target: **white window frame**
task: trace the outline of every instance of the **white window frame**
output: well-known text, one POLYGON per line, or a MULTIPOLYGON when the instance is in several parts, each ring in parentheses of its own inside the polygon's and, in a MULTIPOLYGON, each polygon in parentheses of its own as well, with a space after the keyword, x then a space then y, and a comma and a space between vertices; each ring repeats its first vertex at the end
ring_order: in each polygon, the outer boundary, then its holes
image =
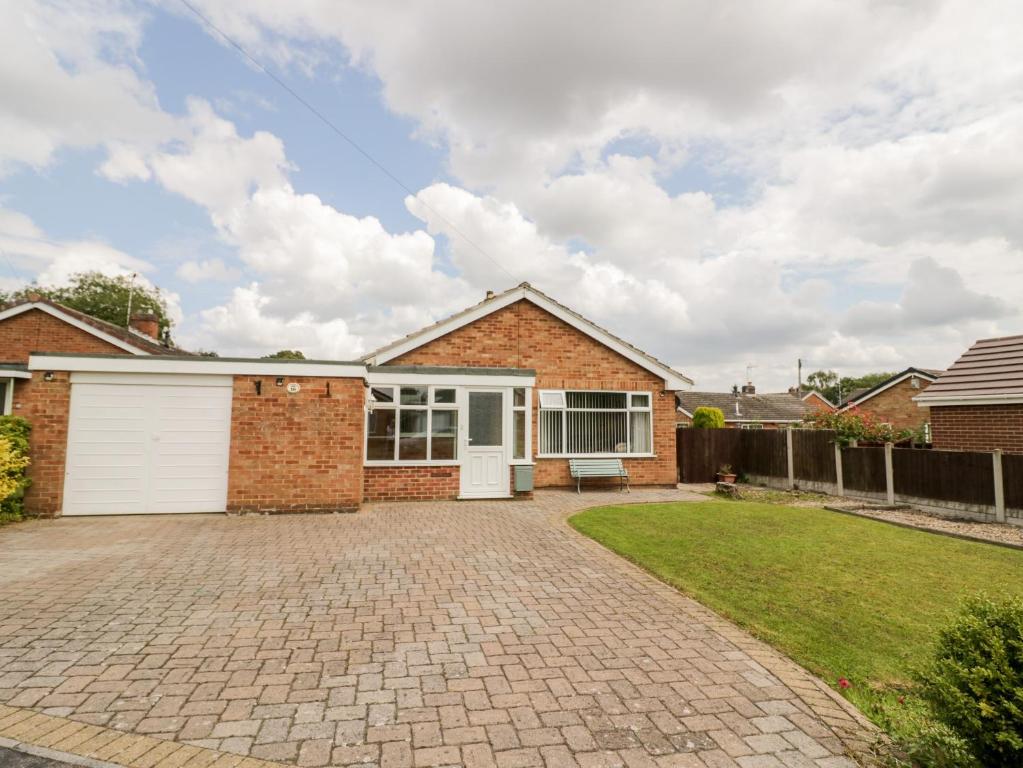
POLYGON ((539 439, 537 445, 537 458, 647 458, 656 456, 654 441, 654 391, 598 390, 567 389, 565 390, 541 390, 539 394, 540 410, 541 414, 538 418, 539 439), (627 419, 626 434, 627 448, 625 452, 579 453, 567 453, 567 415, 568 411, 595 411, 611 413, 622 413, 645 412, 650 414, 649 423, 649 443, 652 450, 648 452, 636 453, 631 452, 632 432, 631 418, 627 419), (626 395, 626 407, 619 409, 603 409, 569 408, 567 404, 567 392, 602 393, 626 395), (561 453, 543 453, 542 448, 544 443, 542 411, 560 411, 562 415, 562 438, 561 453), (633 406, 633 395, 646 395, 648 403, 647 407, 633 406), (562 402, 562 407, 544 406, 545 402, 562 402))
POLYGON ((0 415, 6 416, 13 414, 13 398, 15 382, 15 378, 0 377, 0 381, 3 381, 6 385, 4 396, 0 402, 0 415))
POLYGON ((524 465, 533 463, 532 452, 532 421, 531 417, 532 393, 532 387, 511 387, 507 399, 509 412, 508 419, 510 437, 509 442, 508 456, 511 465, 524 465), (525 449, 523 457, 516 458, 514 454, 515 450, 515 415, 518 411, 524 413, 524 427, 525 431, 524 442, 525 449), (524 403, 521 407, 514 404, 514 395, 516 389, 522 389, 524 393, 524 403))
POLYGON ((367 404, 364 431, 364 466, 458 466, 461 462, 459 446, 463 419, 461 404, 462 397, 460 389, 452 385, 405 384, 375 383, 368 387, 366 391, 367 404), (369 413, 377 410, 393 410, 395 414, 395 441, 393 459, 368 459, 369 413), (401 435, 401 411, 427 411, 426 440, 427 459, 399 459, 401 435), (453 411, 458 413, 458 429, 455 436, 455 459, 432 460, 432 424, 434 411, 453 411), (426 404, 402 405, 400 401, 402 387, 409 388, 427 388, 427 400, 426 404), (394 400, 390 403, 377 403, 372 400, 372 390, 390 388, 394 394, 394 400), (455 401, 451 403, 435 403, 435 390, 455 390, 455 401))

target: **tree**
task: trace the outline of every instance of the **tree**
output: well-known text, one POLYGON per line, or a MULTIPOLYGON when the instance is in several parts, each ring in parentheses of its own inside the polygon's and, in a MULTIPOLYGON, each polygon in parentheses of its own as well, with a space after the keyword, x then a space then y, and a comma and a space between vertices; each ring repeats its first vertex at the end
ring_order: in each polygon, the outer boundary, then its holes
POLYGON ((695 409, 693 416, 693 421, 692 426, 695 428, 723 428, 725 425, 724 415, 720 408, 702 406, 695 409))
POLYGON ((895 374, 891 372, 870 373, 857 377, 839 377, 835 371, 829 370, 818 370, 808 375, 806 379, 806 386, 819 392, 831 402, 836 404, 848 397, 850 393, 858 389, 868 389, 890 378, 895 374))
POLYGON ((264 356, 263 359, 281 359, 302 360, 306 359, 303 353, 299 350, 290 350, 284 349, 272 354, 264 356))
POLYGON ((131 314, 150 313, 156 315, 159 325, 160 337, 169 343, 172 323, 168 315, 166 302, 159 288, 150 288, 127 275, 110 276, 97 272, 85 272, 72 275, 67 286, 48 286, 30 285, 10 294, 0 296, 0 303, 27 301, 33 293, 89 315, 121 327, 128 327, 129 295, 131 314))

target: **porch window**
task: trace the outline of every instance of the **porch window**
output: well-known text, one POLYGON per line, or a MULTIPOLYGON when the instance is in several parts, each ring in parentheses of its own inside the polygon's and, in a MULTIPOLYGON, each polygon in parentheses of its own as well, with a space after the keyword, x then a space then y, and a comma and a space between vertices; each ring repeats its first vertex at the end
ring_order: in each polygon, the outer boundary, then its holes
POLYGON ((526 456, 527 430, 527 422, 526 389, 522 387, 515 387, 513 391, 512 407, 513 447, 513 460, 523 460, 526 456))
POLYGON ((649 455, 653 452, 652 431, 652 395, 648 392, 548 391, 540 393, 539 444, 539 456, 649 455))
POLYGON ((13 390, 14 380, 10 378, 0 379, 0 415, 11 415, 12 411, 13 390))
POLYGON ((458 412, 453 389, 448 387, 408 386, 373 386, 369 391, 366 444, 366 458, 368 462, 448 462, 457 460, 458 412))

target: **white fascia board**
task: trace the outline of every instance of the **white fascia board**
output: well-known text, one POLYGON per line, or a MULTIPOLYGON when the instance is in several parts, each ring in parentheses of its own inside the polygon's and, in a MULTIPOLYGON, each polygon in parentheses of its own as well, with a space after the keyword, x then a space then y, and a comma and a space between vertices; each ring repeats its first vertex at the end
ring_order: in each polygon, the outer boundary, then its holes
POLYGON ((32 374, 28 371, 16 370, 0 369, 0 379, 10 378, 13 379, 32 379, 32 374))
POLYGON ((29 370, 108 373, 185 374, 199 375, 206 374, 281 376, 285 377, 308 376, 338 378, 365 378, 367 368, 360 364, 294 363, 276 363, 259 360, 248 361, 205 359, 191 360, 158 356, 107 358, 67 356, 31 355, 28 364, 29 370))
POLYGON ((693 418, 693 414, 689 412, 682 407, 681 406, 677 406, 676 410, 681 413, 690 418, 693 418))
POLYGON ((430 328, 379 353, 366 362, 377 365, 383 364, 477 320, 523 299, 527 300, 576 329, 645 369, 663 378, 667 390, 685 390, 691 388, 692 381, 645 356, 587 321, 567 311, 556 303, 525 288, 517 288, 478 306, 446 322, 430 328))
POLYGON ((999 395, 988 395, 937 396, 928 397, 921 395, 913 398, 919 407, 977 405, 1023 404, 1023 395, 1017 394, 1011 394, 999 395))
POLYGON ((10 308, 0 313, 0 321, 7 319, 33 309, 38 309, 62 321, 109 343, 123 350, 139 356, 150 356, 149 352, 134 346, 95 327, 65 313, 43 302, 31 302, 10 308))
POLYGON ((385 371, 367 372, 365 377, 368 384, 373 385, 420 385, 500 387, 535 387, 535 376, 511 376, 456 373, 449 374, 437 373, 389 373, 385 371))

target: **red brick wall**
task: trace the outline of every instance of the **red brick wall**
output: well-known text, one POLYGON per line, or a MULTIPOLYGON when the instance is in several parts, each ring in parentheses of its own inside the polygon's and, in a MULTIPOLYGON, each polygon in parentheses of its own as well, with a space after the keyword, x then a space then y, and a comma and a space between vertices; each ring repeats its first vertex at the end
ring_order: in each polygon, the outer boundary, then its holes
POLYGON ((32 309, 0 322, 0 362, 12 362, 27 363, 30 352, 58 352, 92 354, 131 354, 120 348, 37 309, 32 309))
POLYGON ((920 429, 929 419, 929 409, 925 407, 921 408, 911 399, 923 392, 931 383, 921 377, 919 389, 913 389, 909 378, 866 400, 858 409, 861 413, 870 413, 880 421, 892 424, 895 429, 920 429))
POLYGON ((364 467, 364 501, 456 499, 460 491, 460 475, 458 466, 449 466, 427 467, 422 466, 402 467, 364 467))
MULTIPOLYGON (((653 391, 655 458, 624 459, 634 484, 672 484, 676 483, 675 436, 676 411, 674 394, 665 391, 661 379, 528 301, 521 300, 392 360, 389 364, 531 368, 537 372, 536 389, 589 389, 653 391)), ((535 486, 540 487, 572 484, 566 459, 536 459, 535 486)), ((538 394, 534 391, 533 414, 533 454, 537 452, 538 394)))
POLYGON ((364 385, 361 379, 287 377, 287 383, 298 382, 302 388, 298 394, 288 394, 285 386, 277 387, 272 376, 235 376, 233 395, 228 495, 228 509, 232 511, 329 511, 354 509, 361 503, 363 488, 364 385), (261 395, 256 393, 256 381, 262 381, 261 395))
POLYGON ((931 406, 930 413, 933 445, 935 449, 976 451, 988 451, 999 449, 1009 453, 1023 453, 1023 404, 982 406, 931 406))
POLYGON ((33 483, 26 493, 25 506, 29 514, 44 516, 53 516, 61 509, 63 491, 70 397, 70 374, 56 371, 53 382, 43 381, 44 372, 35 372, 32 379, 21 381, 16 393, 24 405, 14 413, 28 419, 32 426, 30 441, 30 456, 32 463, 28 470, 33 483))

